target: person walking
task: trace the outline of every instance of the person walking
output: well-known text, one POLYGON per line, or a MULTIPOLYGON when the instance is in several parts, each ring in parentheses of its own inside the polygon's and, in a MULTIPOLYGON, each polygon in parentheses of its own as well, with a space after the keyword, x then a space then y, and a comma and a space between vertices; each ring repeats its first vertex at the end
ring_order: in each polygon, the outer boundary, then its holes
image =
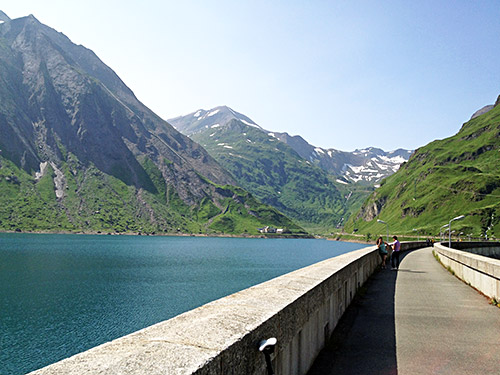
POLYGON ((391 257, 391 262, 392 270, 396 270, 399 268, 400 260, 399 258, 401 245, 396 235, 393 236, 394 242, 391 244, 393 249, 391 257))
POLYGON ((382 261, 381 268, 384 269, 386 268, 386 260, 388 252, 387 249, 387 243, 384 242, 382 237, 379 237, 376 242, 377 248, 378 246, 378 251, 382 261))

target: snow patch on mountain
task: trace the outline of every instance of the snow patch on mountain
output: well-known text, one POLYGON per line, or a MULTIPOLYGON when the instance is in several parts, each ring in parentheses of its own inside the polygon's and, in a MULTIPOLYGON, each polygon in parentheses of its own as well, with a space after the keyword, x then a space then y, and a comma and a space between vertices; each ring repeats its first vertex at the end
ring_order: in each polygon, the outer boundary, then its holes
MULTIPOLYGON (((287 133, 266 130, 258 125, 246 116, 233 110, 225 105, 207 110, 199 110, 189 115, 169 120, 180 131, 188 135, 210 130, 210 138, 215 135, 215 130, 234 125, 234 120, 241 123, 233 129, 240 131, 245 137, 247 144, 258 144, 250 139, 246 134, 247 129, 244 125, 258 129, 268 135, 268 142, 282 142, 289 145, 306 163, 318 166, 344 183, 357 182, 363 182, 371 185, 392 174, 397 171, 402 163, 408 160, 413 151, 400 149, 387 152, 381 149, 373 147, 367 147, 350 152, 313 146, 300 136, 296 135, 292 136, 287 133)), ((225 143, 218 146, 226 147, 225 143)))
POLYGON ((218 109, 215 110, 207 114, 206 117, 211 117, 217 114, 220 110, 218 109))
POLYGON ((249 122, 243 119, 239 119, 240 121, 249 126, 262 130, 263 129, 259 126, 255 124, 249 122))
POLYGON ((240 118, 237 119, 239 120, 247 125, 252 126, 254 126, 257 125, 249 122, 244 119, 240 118))
POLYGON ((400 156, 393 157, 381 156, 379 158, 387 162, 391 163, 400 164, 408 160, 400 156))
POLYGON ((408 159, 401 155, 411 155, 411 151, 402 150, 398 150, 390 152, 385 152, 381 150, 372 148, 368 149, 357 150, 351 154, 356 157, 351 158, 349 162, 345 162, 341 169, 340 175, 352 182, 358 182, 363 181, 371 183, 375 183, 397 171, 402 163, 408 160, 408 159))

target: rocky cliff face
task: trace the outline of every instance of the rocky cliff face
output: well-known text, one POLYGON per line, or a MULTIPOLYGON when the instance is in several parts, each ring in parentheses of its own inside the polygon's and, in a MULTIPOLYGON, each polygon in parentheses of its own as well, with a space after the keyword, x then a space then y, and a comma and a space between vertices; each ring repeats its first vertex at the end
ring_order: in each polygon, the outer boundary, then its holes
MULTIPOLYGON (((4 13, 0 13, 0 69, 0 155, 31 176, 37 175, 39 181, 48 169, 54 174, 54 186, 60 206, 69 212, 65 202, 71 178, 75 178, 80 201, 84 207, 87 200, 81 188, 90 170, 95 170, 137 190, 136 198, 143 202, 143 192, 167 196, 175 193, 186 206, 199 205, 202 200, 210 199, 216 207, 217 201, 226 198, 217 194, 215 185, 235 184, 233 178, 199 145, 180 133, 142 104, 116 74, 89 49, 74 44, 64 35, 42 24, 33 16, 10 20, 4 13), (50 168, 42 168, 49 163, 50 168)), ((151 217, 159 215, 156 209, 144 210, 151 217)))
POLYGON ((491 105, 487 105, 478 110, 471 116, 471 120, 484 114, 488 112, 500 104, 500 95, 499 95, 496 100, 495 104, 491 105))
POLYGON ((4 12, 0 10, 0 22, 10 21, 10 19, 4 12))
MULTIPOLYGON (((199 172, 216 183, 233 183, 232 179, 201 147, 179 133, 138 101, 132 92, 111 69, 101 62, 93 52, 81 46, 76 46, 65 36, 41 24, 32 15, 21 19, 4 22, 0 30, 2 41, 2 57, 0 61, 0 73, 4 84, 0 94, 2 101, 2 149, 20 166, 27 171, 37 170, 40 162, 51 161, 58 164, 63 156, 59 145, 77 156, 82 163, 93 163, 101 170, 137 187, 148 187, 150 182, 136 159, 137 155, 147 155, 156 161, 160 156, 169 160, 179 167, 177 172, 191 170, 199 172)), ((170 180, 177 179, 172 175, 170 180)))

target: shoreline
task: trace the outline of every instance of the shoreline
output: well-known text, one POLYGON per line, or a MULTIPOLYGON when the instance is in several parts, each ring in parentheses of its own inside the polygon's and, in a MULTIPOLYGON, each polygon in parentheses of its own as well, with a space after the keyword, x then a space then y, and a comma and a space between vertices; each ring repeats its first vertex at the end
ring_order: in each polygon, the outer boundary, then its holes
MULTIPOLYGON (((347 242, 375 246, 375 242, 363 240, 361 235, 357 238, 351 234, 328 236, 314 235, 308 234, 304 235, 294 234, 277 234, 273 233, 269 234, 230 234, 214 233, 210 234, 202 233, 176 233, 154 232, 150 233, 136 232, 113 232, 91 231, 42 231, 0 230, 0 234, 45 234, 80 235, 116 236, 142 236, 171 237, 224 238, 242 238, 265 239, 318 239, 332 241, 347 242)), ((413 240, 410 235, 410 240, 413 240)), ((401 238, 405 240, 402 235, 401 238)))
POLYGON ((219 238, 254 238, 273 239, 277 238, 286 239, 314 239, 318 238, 308 234, 306 235, 297 235, 291 234, 287 235, 267 234, 269 235, 257 234, 254 235, 250 234, 224 234, 184 233, 168 233, 160 232, 162 233, 154 232, 150 233, 136 232, 113 232, 91 231, 32 231, 12 230, 10 231, 0 230, 0 233, 21 234, 51 234, 82 235, 114 236, 142 236, 175 237, 196 237, 219 238))
POLYGON ((373 242, 369 242, 361 240, 355 239, 350 239, 352 238, 347 239, 340 237, 333 238, 333 237, 331 238, 327 238, 327 240, 332 241, 336 241, 347 242, 363 244, 371 245, 375 245, 375 243, 373 242))

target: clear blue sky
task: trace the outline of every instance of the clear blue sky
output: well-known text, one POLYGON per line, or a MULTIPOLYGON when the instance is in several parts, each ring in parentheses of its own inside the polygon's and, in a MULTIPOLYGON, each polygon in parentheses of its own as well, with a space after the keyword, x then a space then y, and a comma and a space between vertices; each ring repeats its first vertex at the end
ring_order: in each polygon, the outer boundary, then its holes
POLYGON ((265 129, 302 135, 312 145, 348 151, 373 145, 389 151, 400 147, 412 149, 455 134, 477 109, 494 102, 500 93, 500 2, 496 0, 421 0, 415 1, 399 0, 285 1, 235 0, 223 1, 99 0, 76 1, 62 0, 3 0, 0 7, 12 19, 32 14, 42 22, 66 35, 74 42, 91 49, 120 76, 142 102, 165 119, 220 105, 227 105, 251 118, 265 129))

